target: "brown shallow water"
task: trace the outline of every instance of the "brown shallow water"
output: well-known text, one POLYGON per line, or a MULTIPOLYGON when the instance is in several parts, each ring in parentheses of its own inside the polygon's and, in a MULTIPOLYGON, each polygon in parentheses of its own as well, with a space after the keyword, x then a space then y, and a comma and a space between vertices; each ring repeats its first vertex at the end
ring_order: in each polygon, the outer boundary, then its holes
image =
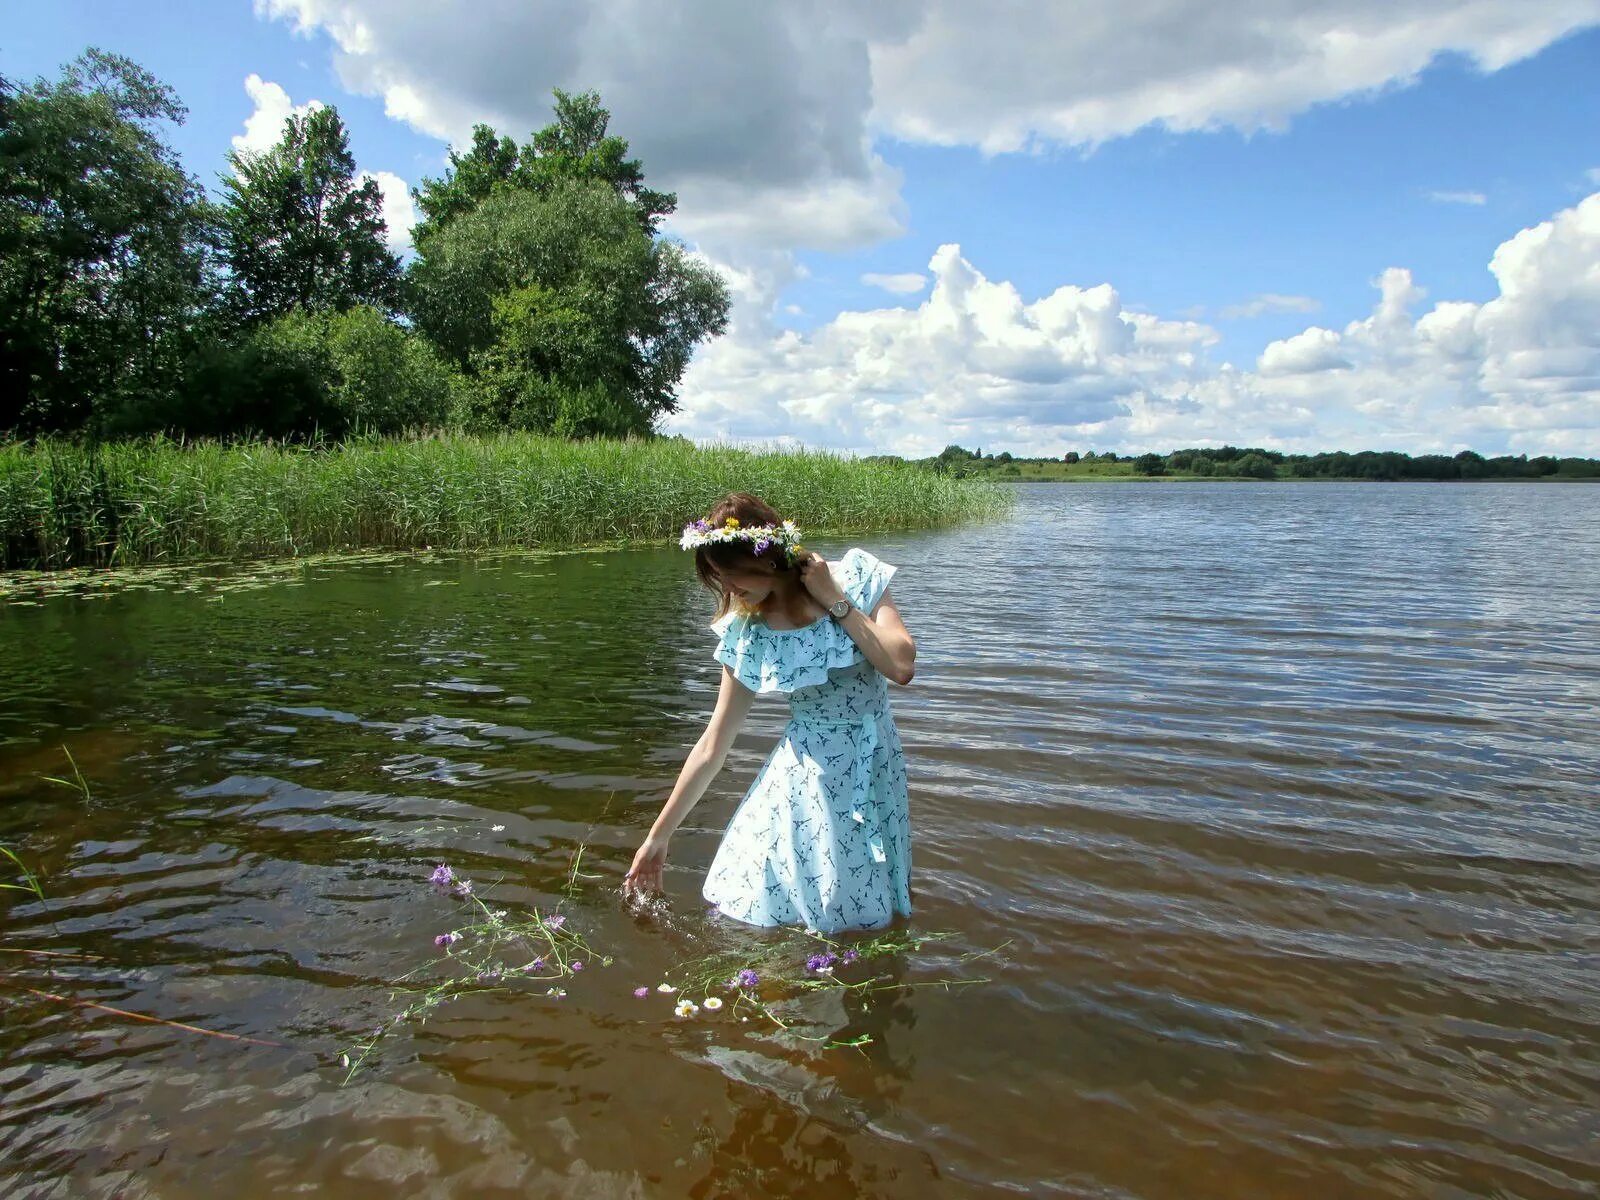
MULTIPOLYGON (((697 892, 722 827, 783 723, 781 701, 759 703, 723 774, 673 843, 672 921, 631 918, 611 894, 715 699, 707 606, 678 551, 405 559, 296 568, 252 587, 233 572, 188 590, 121 590, 0 609, 0 836, 43 869, 50 905, 0 892, 0 948, 52 948, 102 956, 46 972, 31 955, 0 955, 0 1191, 19 1196, 963 1196, 996 1192, 1117 1198, 1571 1196, 1600 1188, 1600 813, 1600 488, 1537 485, 1193 484, 1177 487, 1022 487, 1016 516, 997 526, 857 540, 901 568, 893 589, 920 646, 916 681, 890 690, 911 773, 917 928, 955 934, 901 961, 897 979, 988 978, 955 991, 905 986, 870 1008, 823 993, 796 1008, 813 1030, 875 1039, 863 1051, 828 1049, 729 1021, 674 1022, 665 1003, 630 991, 724 934, 703 924, 697 892), (570 981, 567 999, 504 993, 468 998, 392 1040, 370 1070, 341 1088, 337 1049, 390 1010, 385 981, 428 960, 453 909, 420 882, 446 860, 509 908, 553 903, 579 841, 600 876, 566 911, 615 962, 570 981), (285 1044, 287 1050, 230 1043, 26 995, 20 985, 285 1044), (89 802, 40 777, 67 772, 65 744, 90 782, 89 802), (999 962, 960 958, 1010 940, 999 962)), ((815 541, 833 559, 852 541, 815 541)))

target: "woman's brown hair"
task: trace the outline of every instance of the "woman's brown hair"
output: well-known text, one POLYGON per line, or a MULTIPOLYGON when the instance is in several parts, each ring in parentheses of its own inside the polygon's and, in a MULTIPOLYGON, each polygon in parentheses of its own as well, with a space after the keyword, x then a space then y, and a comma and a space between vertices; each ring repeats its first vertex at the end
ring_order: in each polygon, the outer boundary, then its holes
MULTIPOLYGON (((784 547, 775 543, 758 555, 753 542, 735 541, 709 543, 695 547, 695 570, 701 584, 718 595, 718 605, 712 621, 719 619, 732 608, 732 595, 718 581, 715 569, 749 570, 758 559, 770 562, 778 571, 798 572, 798 563, 789 563, 784 547)), ((718 500, 703 517, 713 528, 722 526, 730 516, 736 519, 741 527, 781 524, 782 518, 770 505, 751 492, 733 492, 718 500)))

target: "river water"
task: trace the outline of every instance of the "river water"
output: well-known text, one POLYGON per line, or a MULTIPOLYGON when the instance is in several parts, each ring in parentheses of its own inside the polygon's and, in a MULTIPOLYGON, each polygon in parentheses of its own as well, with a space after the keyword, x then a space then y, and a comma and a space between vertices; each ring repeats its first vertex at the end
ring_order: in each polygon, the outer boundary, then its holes
POLYGON ((1600 1188, 1600 487, 1531 484, 1221 484, 1019 485, 1016 513, 994 526, 811 542, 831 560, 858 543, 901 568, 892 587, 919 648, 916 679, 890 693, 910 772, 916 929, 953 935, 903 957, 872 1007, 824 991, 795 1001, 811 1028, 871 1044, 829 1049, 760 1024, 674 1019, 666 998, 632 996, 709 938, 698 890, 723 826, 783 725, 782 701, 759 701, 727 765, 672 845, 670 918, 626 914, 613 891, 711 709, 717 681, 706 596, 677 548, 558 555, 428 556, 220 573, 57 596, 0 610, 0 837, 42 869, 48 904, 0 892, 0 1191, 21 1196, 966 1196, 1008 1192, 1087 1197, 1559 1197, 1600 1188), (385 981, 429 962, 455 908, 424 882, 445 861, 505 907, 553 906, 580 842, 593 878, 562 909, 614 961, 570 980, 566 999, 517 990, 467 997, 389 1038, 365 1070, 343 1087, 338 1048, 393 1010, 385 981), (90 1001, 282 1045, 236 1043, 66 1003, 90 1001), (71 774, 64 746, 85 776, 88 798, 42 778, 71 774), (18 948, 97 956, 50 960, 18 948))

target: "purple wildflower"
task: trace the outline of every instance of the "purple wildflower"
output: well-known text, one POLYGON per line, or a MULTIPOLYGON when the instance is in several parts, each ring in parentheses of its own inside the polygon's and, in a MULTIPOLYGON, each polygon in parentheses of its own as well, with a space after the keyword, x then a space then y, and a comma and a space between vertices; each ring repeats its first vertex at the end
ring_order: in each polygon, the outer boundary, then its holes
POLYGON ((459 940, 461 935, 453 931, 438 935, 434 938, 435 946, 448 947, 458 940, 459 940))
POLYGON ((642 986, 634 989, 633 995, 637 998, 644 998, 648 996, 650 989, 642 986))
POLYGON ((530 968, 536 970, 540 970, 544 968, 545 962, 542 957, 536 957, 530 965, 530 968))
POLYGON ((434 870, 430 877, 429 882, 434 886, 440 888, 448 888, 454 880, 453 872, 450 867, 444 864, 439 864, 434 870))
POLYGON ((465 897, 471 895, 473 890, 471 881, 466 879, 461 879, 456 882, 455 889, 459 895, 465 897))
POLYGON ((545 919, 545 924, 548 929, 555 930, 561 928, 565 921, 565 917, 560 914, 555 914, 545 919))
POLYGON ((571 970, 575 972, 580 971, 584 969, 584 963, 581 961, 574 961, 571 965, 571 970))
POLYGON ((841 961, 845 964, 856 962, 859 956, 857 951, 852 948, 845 951, 841 961))
POLYGON ((806 962, 807 969, 814 972, 829 972, 837 961, 837 956, 830 952, 822 954, 812 955, 806 962))
POLYGON ((737 972, 733 982, 739 987, 750 989, 756 987, 759 982, 759 977, 756 972, 748 968, 744 968, 737 972))

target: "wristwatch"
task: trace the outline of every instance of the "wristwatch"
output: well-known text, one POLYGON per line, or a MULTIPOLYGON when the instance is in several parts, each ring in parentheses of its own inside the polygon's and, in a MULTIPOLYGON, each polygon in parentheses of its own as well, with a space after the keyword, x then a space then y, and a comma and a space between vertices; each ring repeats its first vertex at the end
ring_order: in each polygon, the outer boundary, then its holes
POLYGON ((828 607, 829 614, 837 620, 843 620, 853 606, 848 598, 841 597, 841 599, 828 607))

